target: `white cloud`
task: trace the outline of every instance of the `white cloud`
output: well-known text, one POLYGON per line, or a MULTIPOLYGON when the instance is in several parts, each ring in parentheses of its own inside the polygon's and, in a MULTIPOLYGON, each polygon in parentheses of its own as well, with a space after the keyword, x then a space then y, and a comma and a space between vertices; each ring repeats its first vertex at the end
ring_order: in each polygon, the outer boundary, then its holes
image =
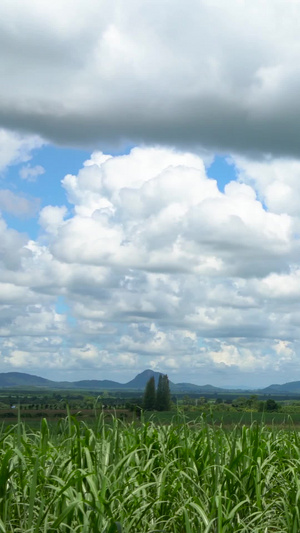
POLYGON ((158 148, 135 148, 130 154, 107 159, 87 165, 80 171, 77 177, 68 175, 62 182, 67 192, 69 201, 74 203, 75 215, 59 227, 57 237, 51 244, 51 251, 58 260, 70 263, 75 262, 93 265, 116 265, 150 271, 188 271, 203 275, 212 271, 217 275, 262 275, 271 269, 278 270, 285 268, 291 250, 292 220, 289 215, 265 211, 250 185, 233 182, 226 186, 224 194, 219 191, 215 181, 207 178, 202 160, 195 155, 158 148))
POLYGON ((89 145, 98 141, 113 144, 161 143, 178 146, 205 146, 223 151, 299 154, 299 56, 298 35, 299 1, 255 0, 246 3, 238 0, 214 1, 183 0, 143 2, 132 0, 122 3, 115 0, 74 0, 71 10, 69 0, 42 1, 32 9, 32 0, 13 2, 5 0, 0 5, 0 57, 4 72, 0 92, 0 123, 4 127, 37 133, 58 143, 89 145))
POLYGON ((230 367, 232 366, 236 366, 242 369, 246 369, 254 371, 264 366, 262 358, 257 359, 253 354, 251 350, 245 349, 239 350, 237 346, 225 343, 221 343, 219 351, 212 351, 210 355, 214 362, 218 364, 223 364, 230 367))
POLYGON ((55 336, 67 333, 67 329, 66 316, 56 313, 55 309, 42 306, 38 304, 33 304, 23 308, 20 314, 14 316, 11 321, 5 320, 0 326, 0 333, 3 337, 12 335, 13 336, 38 336, 50 335, 55 336))
POLYGON ((4 220, 0 216, 0 265, 5 268, 13 270, 17 270, 20 265, 22 259, 28 255, 27 251, 24 247, 27 241, 26 234, 21 234, 16 231, 12 229, 8 228, 4 220))
POLYGON ((288 361, 294 358, 296 354, 295 353, 293 349, 291 347, 291 343, 287 341, 279 340, 277 340, 274 346, 274 349, 277 355, 284 361, 288 361))
POLYGON ((39 208, 40 199, 18 195, 9 190, 5 189, 0 189, 0 210, 11 214, 17 217, 30 217, 36 214, 39 208))
POLYGON ((94 346, 90 344, 86 344, 86 345, 80 348, 71 348, 70 352, 71 356, 75 358, 75 359, 90 360, 95 360, 98 356, 98 351, 95 346, 94 346))
POLYGON ((45 169, 40 165, 33 166, 27 165, 21 168, 19 172, 21 179, 26 180, 30 182, 35 182, 38 176, 42 175, 45 173, 45 169))
POLYGON ((285 213, 294 216, 299 214, 300 192, 300 162, 298 159, 284 158, 276 158, 266 157, 257 161, 240 157, 235 155, 232 159, 237 168, 238 177, 241 182, 248 183, 256 189, 259 196, 269 210, 275 213, 285 213))
POLYGON ((67 208, 64 206, 58 207, 60 206, 51 206, 49 205, 45 207, 40 211, 39 219, 39 223, 42 228, 49 234, 57 234, 58 228, 62 225, 67 214, 67 208))
MULTIPOLYGON (((90 378, 96 368, 99 376, 126 381, 134 372, 150 367, 167 372, 174 381, 214 382, 213 384, 253 383, 255 373, 260 368, 260 385, 280 381, 300 370, 297 356, 300 341, 299 280, 299 241, 297 233, 300 217, 296 211, 266 208, 263 195, 268 179, 269 161, 255 162, 235 158, 240 182, 230 182, 221 193, 215 180, 207 178, 202 159, 197 155, 165 148, 143 146, 123 156, 106 156, 97 151, 76 175, 67 175, 62 182, 72 207, 49 205, 41 210, 39 219, 41 232, 37 241, 30 240, 0 223, 1 246, 0 251, 0 349, 4 369, 19 367, 39 373, 38 368, 57 369, 62 380, 64 370, 69 376, 90 378), (117 377, 122 370, 123 380, 117 377)), ((290 184, 290 166, 282 166, 279 174, 282 183, 290 184)))
POLYGON ((298 301, 300 294, 300 272, 298 269, 289 273, 281 274, 271 273, 262 280, 257 281, 256 288, 261 295, 271 300, 278 299, 282 301, 290 302, 294 300, 298 301))
POLYGON ((33 150, 41 147, 45 143, 38 135, 27 135, 21 134, 1 128, 0 131, 0 172, 3 172, 8 166, 22 163, 31 159, 33 150))

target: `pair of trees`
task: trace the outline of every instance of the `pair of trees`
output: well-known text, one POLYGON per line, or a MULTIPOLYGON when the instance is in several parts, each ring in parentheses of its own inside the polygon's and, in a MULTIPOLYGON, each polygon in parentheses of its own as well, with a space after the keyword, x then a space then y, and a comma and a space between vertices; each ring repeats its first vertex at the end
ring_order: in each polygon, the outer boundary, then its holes
POLYGON ((146 385, 143 402, 143 406, 145 410, 154 411, 152 410, 163 411, 167 411, 171 409, 171 403, 169 381, 168 376, 160 374, 156 391, 154 376, 149 379, 146 385))
POLYGON ((275 400, 271 399, 268 399, 268 400, 264 402, 264 401, 259 402, 259 406, 258 410, 261 412, 265 411, 268 412, 276 412, 280 410, 280 404, 278 404, 275 400))

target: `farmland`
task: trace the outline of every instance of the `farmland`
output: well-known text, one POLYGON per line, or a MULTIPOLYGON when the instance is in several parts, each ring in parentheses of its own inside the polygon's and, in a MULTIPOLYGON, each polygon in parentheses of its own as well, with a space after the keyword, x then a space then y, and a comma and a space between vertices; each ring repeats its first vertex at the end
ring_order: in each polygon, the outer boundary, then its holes
POLYGON ((171 423, 165 424, 142 420, 126 423, 112 416, 106 418, 103 413, 89 424, 69 415, 50 428, 46 419, 41 420, 39 429, 34 430, 20 420, 14 425, 3 427, 0 439, 0 531, 10 533, 66 532, 95 533, 149 533, 160 532, 171 533, 292 532, 297 533, 300 528, 299 506, 300 488, 300 434, 292 427, 281 429, 254 422, 249 426, 237 425, 231 430, 207 422, 204 417, 188 422, 178 413, 171 423))

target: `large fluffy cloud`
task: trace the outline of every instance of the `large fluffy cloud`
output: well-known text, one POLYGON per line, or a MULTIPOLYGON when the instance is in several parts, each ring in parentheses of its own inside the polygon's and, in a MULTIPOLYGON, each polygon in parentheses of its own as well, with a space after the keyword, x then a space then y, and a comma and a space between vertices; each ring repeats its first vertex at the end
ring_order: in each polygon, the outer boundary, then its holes
POLYGON ((0 124, 5 127, 37 133, 58 143, 87 145, 100 140, 104 143, 161 142, 171 145, 201 145, 224 151, 299 154, 299 47, 298 22, 300 11, 299 1, 271 0, 254 0, 247 2, 236 0, 217 1, 179 0, 165 1, 71 0, 47 0, 14 2, 3 0, 0 7, 0 58, 2 69, 0 96, 0 124))
POLYGON ((130 378, 134 369, 141 370, 148 366, 166 371, 176 380, 187 379, 200 382, 233 383, 236 375, 241 383, 267 384, 270 380, 291 379, 298 369, 299 329, 299 215, 294 209, 267 203, 268 175, 276 174, 278 182, 290 186, 298 167, 294 161, 262 161, 255 163, 239 157, 233 159, 239 178, 220 191, 215 180, 208 178, 202 159, 195 154, 158 147, 135 147, 128 155, 112 156, 95 151, 77 175, 66 175, 62 182, 69 203, 43 207, 39 217, 41 231, 37 241, 32 241, 0 224, 2 235, 2 268, 0 272, 0 324, 2 364, 5 368, 20 367, 41 373, 41 369, 60 369, 60 376, 78 377, 78 372, 90 378, 92 373, 118 378, 117 371, 130 378), (261 382, 256 380, 259 367, 261 382))
POLYGON ((50 242, 50 249, 57 259, 71 263, 77 262, 95 265, 124 266, 135 269, 156 272, 192 272, 197 275, 206 274, 219 276, 234 275, 254 276, 286 268, 294 250, 291 244, 293 221, 289 215, 269 212, 265 210, 250 186, 242 183, 232 182, 226 186, 224 194, 219 191, 215 180, 207 179, 202 159, 194 155, 158 148, 143 149, 136 148, 128 155, 108 159, 97 153, 76 176, 67 175, 63 181, 69 200, 75 204, 75 214, 65 222, 61 222, 58 237, 50 242))

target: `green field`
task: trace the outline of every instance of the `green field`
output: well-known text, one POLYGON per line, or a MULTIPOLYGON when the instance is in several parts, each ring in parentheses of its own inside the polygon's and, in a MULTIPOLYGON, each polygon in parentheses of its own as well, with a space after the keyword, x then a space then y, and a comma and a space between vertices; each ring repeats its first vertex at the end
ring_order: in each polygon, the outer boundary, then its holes
POLYGON ((101 415, 92 426, 70 416, 60 421, 50 430, 46 419, 42 420, 39 430, 33 430, 19 421, 16 425, 3 428, 0 437, 0 531, 15 533, 61 532, 96 533, 152 533, 157 532, 190 533, 277 532, 298 533, 300 529, 300 433, 291 427, 286 430, 255 423, 250 426, 237 426, 231 430, 216 425, 210 425, 203 419, 188 424, 177 416, 170 425, 142 421, 126 424, 115 418, 107 420, 101 415))
MULTIPOLYGON (((189 411, 176 413, 175 411, 161 412, 146 412, 142 413, 144 421, 149 422, 153 422, 158 425, 163 424, 180 423, 184 422, 196 423, 200 418, 212 426, 218 426, 231 429, 237 425, 244 425, 249 426, 254 423, 263 424, 267 426, 274 426, 283 429, 291 429, 300 426, 300 412, 291 415, 282 412, 266 413, 234 411, 217 411, 202 413, 198 411, 189 411)), ((55 428, 59 420, 65 418, 67 414, 67 409, 64 410, 20 411, 21 420, 29 427, 34 429, 38 429, 43 418, 47 419, 50 428, 55 428)), ((95 418, 95 413, 100 414, 102 410, 98 409, 92 409, 80 411, 72 411, 73 415, 93 428, 95 418)), ((103 414, 110 419, 112 413, 123 421, 132 422, 137 418, 135 413, 124 409, 112 410, 103 410, 103 414)), ((18 409, 7 411, 0 411, 0 421, 5 425, 10 425, 15 423, 18 418, 18 409)))
MULTIPOLYGON (((264 413, 252 412, 237 412, 231 411, 227 412, 215 411, 211 414, 206 412, 202 415, 208 424, 229 427, 233 427, 237 425, 245 425, 249 426, 255 422, 260 424, 264 424, 268 426, 274 425, 283 429, 292 428, 296 426, 300 426, 300 412, 289 415, 285 413, 279 412, 272 413, 268 412, 264 413)), ((171 423, 172 421, 176 422, 177 416, 174 412, 150 413, 146 413, 144 414, 146 421, 152 420, 157 423, 171 423)), ((183 415, 179 415, 180 418, 184 417, 187 422, 197 421, 199 418, 199 412, 191 411, 192 412, 187 411, 183 415)))

